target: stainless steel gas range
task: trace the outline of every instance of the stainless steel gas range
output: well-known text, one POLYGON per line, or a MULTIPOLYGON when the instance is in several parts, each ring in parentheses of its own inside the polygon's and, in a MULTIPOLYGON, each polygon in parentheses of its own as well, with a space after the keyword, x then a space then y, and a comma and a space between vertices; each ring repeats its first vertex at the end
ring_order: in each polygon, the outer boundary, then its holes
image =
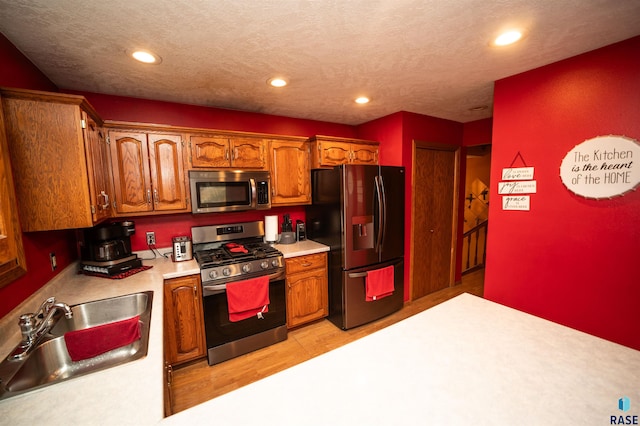
MULTIPOLYGON (((263 241, 264 233, 264 225, 261 221, 232 224, 191 227, 194 256, 200 267, 203 290, 203 308, 208 359, 208 363, 212 365, 287 339, 286 316, 285 269, 283 255, 276 249, 263 241), (260 277, 268 277, 268 308, 262 313, 237 321, 231 319, 226 285, 234 283, 251 286, 260 277)), ((248 287, 242 291, 250 293, 253 287, 248 287)))

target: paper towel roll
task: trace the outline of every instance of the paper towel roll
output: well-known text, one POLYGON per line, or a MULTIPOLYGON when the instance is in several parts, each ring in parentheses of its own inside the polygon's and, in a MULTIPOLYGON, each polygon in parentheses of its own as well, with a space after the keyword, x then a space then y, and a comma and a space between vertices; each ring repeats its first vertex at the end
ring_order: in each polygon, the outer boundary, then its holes
POLYGON ((278 238, 278 218, 277 214, 272 216, 265 216, 265 241, 270 242, 276 242, 278 238))

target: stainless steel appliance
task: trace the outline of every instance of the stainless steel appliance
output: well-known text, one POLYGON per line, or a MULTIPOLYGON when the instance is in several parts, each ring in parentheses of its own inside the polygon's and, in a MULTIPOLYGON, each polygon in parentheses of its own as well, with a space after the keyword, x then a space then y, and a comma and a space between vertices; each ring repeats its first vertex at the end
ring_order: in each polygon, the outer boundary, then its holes
POLYGON ((190 237, 186 236, 181 236, 172 238, 173 248, 173 260, 176 262, 190 260, 193 258, 192 251, 192 242, 190 237))
POLYGON ((330 246, 329 261, 329 319, 341 329, 349 329, 383 317, 402 308, 404 296, 403 270, 404 242, 404 191, 405 167, 344 165, 330 169, 312 170, 312 205, 306 208, 307 234, 310 239, 330 246), (392 295, 372 301, 365 301, 365 281, 368 271, 381 269, 393 265, 394 289, 392 295))
POLYGON ((129 221, 115 223, 89 228, 84 230, 82 239, 80 242, 81 260, 80 267, 83 272, 88 273, 107 276, 117 275, 132 269, 142 266, 141 260, 136 255, 132 253, 130 236, 135 233, 135 226, 133 222, 129 221))
POLYGON ((233 224, 192 227, 193 251, 200 268, 203 291, 203 307, 208 360, 209 366, 287 339, 286 318, 285 267, 282 254, 272 246, 263 242, 264 232, 264 225, 262 221, 233 224), (269 301, 268 312, 263 313, 261 319, 256 316, 236 322, 231 322, 228 315, 228 304, 225 284, 266 275, 269 277, 269 301))
POLYGON ((306 240, 306 236, 305 225, 303 221, 301 220, 296 220, 296 240, 298 241, 302 241, 306 240))
POLYGON ((271 209, 270 194, 270 175, 268 171, 244 171, 240 170, 218 171, 209 170, 205 171, 191 170, 189 173, 190 189, 192 204, 192 213, 202 213, 223 212, 267 209, 271 209))

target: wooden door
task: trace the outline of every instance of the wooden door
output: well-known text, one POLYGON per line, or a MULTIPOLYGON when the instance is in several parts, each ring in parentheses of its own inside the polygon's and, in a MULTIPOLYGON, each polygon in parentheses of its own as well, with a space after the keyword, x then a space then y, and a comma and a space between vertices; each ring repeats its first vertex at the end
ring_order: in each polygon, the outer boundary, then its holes
POLYGON ((349 162, 351 153, 351 146, 349 143, 337 142, 327 142, 323 141, 318 143, 318 146, 319 166, 326 167, 331 167, 342 164, 345 164, 349 162))
POLYGON ((257 169, 263 169, 266 167, 265 154, 265 143, 264 139, 254 138, 235 137, 230 139, 231 155, 231 159, 233 167, 257 169))
POLYGON ((311 204, 309 148, 307 142, 285 141, 272 140, 270 144, 270 162, 272 197, 272 205, 290 205, 311 204))
POLYGON ((126 213, 145 212, 153 210, 149 166, 147 136, 145 133, 111 131, 109 135, 114 183, 114 191, 117 213, 126 213))
POLYGON ((26 273, 26 259, 22 241, 22 234, 19 221, 12 175, 11 166, 9 158, 8 145, 5 136, 4 122, 2 110, 2 104, 0 101, 0 288, 26 273))
POLYGON ((229 138, 220 136, 196 135, 190 135, 189 140, 191 151, 191 163, 192 167, 206 167, 213 168, 230 167, 229 138))
POLYGON ((454 284, 457 211, 459 149, 455 147, 433 145, 414 142, 413 169, 412 260, 411 258, 412 282, 411 298, 414 300, 454 284))
POLYGON ((205 356, 206 349, 204 331, 204 323, 202 311, 202 296, 199 275, 189 276, 166 280, 164 285, 165 355, 166 362, 173 365, 205 356))
POLYGON ((369 165, 378 165, 378 146, 376 145, 356 144, 352 144, 351 149, 352 149, 351 162, 352 164, 369 165))
POLYGON ((187 207, 187 199, 184 178, 182 141, 181 135, 148 134, 148 145, 149 153, 151 182, 153 195, 152 196, 155 211, 177 210, 185 210, 187 207))
POLYGON ((93 222, 96 223, 111 217, 111 207, 112 195, 110 180, 111 176, 110 174, 108 154, 108 146, 103 131, 92 118, 83 112, 82 115, 85 122, 85 139, 87 146, 87 162, 92 215, 93 215, 93 222))

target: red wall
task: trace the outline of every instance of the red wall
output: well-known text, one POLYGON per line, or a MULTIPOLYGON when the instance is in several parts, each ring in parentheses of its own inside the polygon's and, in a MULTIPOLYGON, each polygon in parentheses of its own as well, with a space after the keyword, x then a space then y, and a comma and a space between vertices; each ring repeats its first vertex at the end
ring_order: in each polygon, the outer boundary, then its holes
POLYGON ((640 141, 640 36, 635 38, 496 82, 495 88, 491 180, 493 202, 490 206, 490 230, 488 238, 485 296, 489 299, 630 347, 640 350, 640 281, 638 270, 640 247, 640 190, 632 191, 623 196, 605 200, 588 200, 570 193, 560 181, 559 170, 562 159, 577 144, 599 135, 624 135, 640 141), (502 211, 497 188, 502 168, 508 167, 519 152, 528 165, 534 167, 538 191, 531 195, 531 210, 526 212, 502 211))

